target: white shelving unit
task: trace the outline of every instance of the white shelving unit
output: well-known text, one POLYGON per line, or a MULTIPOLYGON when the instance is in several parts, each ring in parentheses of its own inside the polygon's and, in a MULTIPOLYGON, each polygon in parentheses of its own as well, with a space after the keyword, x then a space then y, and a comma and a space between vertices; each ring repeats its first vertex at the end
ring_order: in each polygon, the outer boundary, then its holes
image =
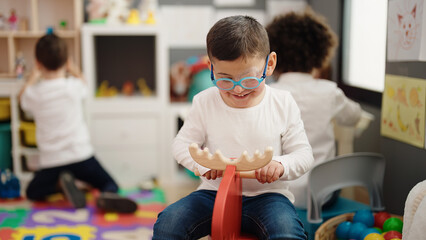
POLYGON ((79 0, 0 0, 0 8, 4 17, 8 19, 10 10, 14 9, 18 18, 18 24, 17 29, 11 29, 7 26, 0 30, 0 96, 9 97, 11 101, 11 118, 12 152, 13 166, 14 172, 20 180, 24 190, 26 185, 32 178, 33 172, 25 170, 23 164, 29 165, 29 159, 37 159, 38 152, 36 148, 28 148, 21 145, 20 129, 21 121, 17 96, 24 80, 18 79, 15 72, 15 63, 17 56, 21 54, 25 60, 26 70, 29 71, 34 67, 34 51, 35 45, 38 39, 45 34, 48 27, 53 27, 56 34, 64 39, 67 43, 70 55, 78 66, 80 65, 80 29, 83 18, 83 2, 79 0), (61 21, 66 22, 66 27, 59 27, 61 21), (22 156, 26 156, 27 162, 22 163, 22 156), (59 11, 59 9, 66 9, 66 11, 59 11))
POLYGON ((89 98, 87 102, 87 115, 96 156, 103 165, 117 181, 121 187, 125 187, 138 185, 141 181, 155 176, 161 180, 167 179, 166 174, 163 170, 167 151, 166 138, 166 113, 169 101, 167 69, 164 69, 168 62, 162 37, 161 29, 158 25, 120 26, 90 25, 85 23, 82 28, 83 72, 89 84, 89 98), (147 83, 152 86, 153 95, 144 97, 135 90, 131 96, 127 96, 120 93, 121 85, 125 80, 136 81, 125 77, 129 70, 136 68, 140 76, 147 79, 147 83), (103 80, 101 76, 107 78, 118 73, 118 79, 111 80, 118 90, 117 96, 101 97, 96 94, 103 80), (135 67, 135 60, 122 55, 129 49, 128 44, 136 43, 133 38, 137 38, 135 49, 144 47, 137 44, 151 43, 144 54, 143 50, 133 57, 138 59, 135 67), (152 65, 154 69, 147 69, 153 76, 144 76, 143 64, 152 65), (110 59, 103 59, 109 50, 114 57, 112 66, 110 59), (105 42, 112 44, 109 48, 102 47, 105 42), (112 74, 103 74, 110 70, 106 68, 113 68, 112 74), (151 57, 147 52, 154 48, 151 57), (125 44, 116 44, 121 41, 125 44))
POLYGON ((5 78, 0 81, 0 97, 5 97, 10 98, 11 118, 11 126, 12 148, 12 161, 14 173, 18 178, 23 186, 23 190, 27 184, 31 180, 33 173, 30 171, 25 171, 24 168, 23 163, 21 160, 22 156, 26 156, 27 159, 33 157, 37 157, 38 153, 38 149, 23 147, 21 144, 21 138, 19 133, 20 125, 20 121, 18 101, 17 95, 22 86, 23 82, 22 80, 18 80, 14 78, 7 79, 5 78))
POLYGON ((15 78, 15 62, 18 55, 21 54, 25 60, 27 69, 31 69, 34 65, 34 49, 36 41, 45 34, 47 27, 54 27, 55 33, 66 40, 70 54, 73 58, 76 64, 80 65, 80 35, 79 30, 81 26, 83 9, 81 0, 63 0, 59 1, 53 0, 1 0, 0 7, 5 18, 9 18, 9 10, 14 9, 18 18, 18 25, 17 29, 10 29, 7 25, 4 29, 0 29, 0 66, 0 78, 15 78), (66 27, 60 29, 59 25, 61 21, 66 22, 66 27), (67 9, 67 11, 59 11, 59 9, 67 9))

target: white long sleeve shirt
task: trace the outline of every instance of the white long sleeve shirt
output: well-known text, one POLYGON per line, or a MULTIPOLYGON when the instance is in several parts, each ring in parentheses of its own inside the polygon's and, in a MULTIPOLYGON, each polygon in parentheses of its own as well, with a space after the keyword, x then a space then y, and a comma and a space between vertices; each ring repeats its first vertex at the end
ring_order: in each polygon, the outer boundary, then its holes
POLYGON ((93 155, 93 149, 90 140, 88 129, 83 117, 82 100, 87 94, 87 86, 79 79, 71 77, 69 78, 61 78, 42 81, 33 85, 27 87, 21 97, 20 102, 22 109, 33 114, 36 125, 36 133, 37 145, 40 151, 40 168, 46 168, 60 166, 77 162, 87 159, 93 155))
MULTIPOLYGON (((362 110, 359 104, 346 97, 341 89, 337 87, 337 83, 327 80, 315 79, 309 74, 304 73, 288 72, 290 73, 281 74, 277 82, 270 84, 271 87, 289 91, 294 98, 300 110, 306 133, 313 151, 315 161, 315 165, 332 158, 336 155, 334 134, 333 127, 333 119, 337 124, 345 126, 355 126, 361 117, 362 110)), ((306 208, 307 204, 307 196, 308 174, 303 177, 291 182, 290 188, 295 196, 295 206, 301 208, 306 208)))
MULTIPOLYGON (((228 158, 238 157, 246 150, 251 157, 256 150, 263 152, 268 145, 274 148, 273 160, 280 162, 284 167, 284 173, 279 180, 269 184, 261 184, 255 179, 243 179, 243 196, 253 196, 268 192, 276 192, 284 195, 291 201, 295 200, 288 188, 288 180, 296 179, 306 173, 311 167, 313 163, 312 151, 305 133, 303 123, 300 117, 300 112, 294 100, 288 92, 265 86, 265 96, 258 105, 248 108, 232 108, 225 104, 220 95, 219 90, 215 87, 205 90, 194 97, 192 106, 183 126, 174 140, 172 148, 175 159, 189 170, 199 169, 201 176, 209 170, 196 163, 189 154, 188 146, 192 143, 196 143, 200 146, 207 147, 212 154, 218 149, 228 158)), ((211 180, 201 177, 202 181, 198 189, 218 190, 221 179, 211 180)))

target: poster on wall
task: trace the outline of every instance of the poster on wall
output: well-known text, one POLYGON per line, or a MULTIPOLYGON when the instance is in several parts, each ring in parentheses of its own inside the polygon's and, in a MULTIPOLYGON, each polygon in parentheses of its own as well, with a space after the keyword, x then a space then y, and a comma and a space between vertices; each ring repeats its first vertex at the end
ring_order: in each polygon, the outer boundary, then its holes
POLYGON ((381 119, 381 135, 413 145, 422 148, 425 146, 425 132, 426 86, 426 79, 421 79, 402 76, 390 75, 386 75, 385 80, 385 88, 383 93, 381 119))
POLYGON ((388 34, 387 55, 388 61, 426 61, 426 15, 424 9, 426 0, 389 0, 388 19, 388 34))

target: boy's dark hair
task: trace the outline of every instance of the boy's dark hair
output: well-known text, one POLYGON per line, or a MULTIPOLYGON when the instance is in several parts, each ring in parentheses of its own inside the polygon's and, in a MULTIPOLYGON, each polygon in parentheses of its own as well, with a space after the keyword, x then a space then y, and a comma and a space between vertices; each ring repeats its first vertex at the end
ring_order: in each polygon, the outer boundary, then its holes
POLYGON ((56 70, 60 68, 66 64, 68 57, 68 52, 66 42, 55 34, 47 34, 42 37, 37 41, 35 49, 35 54, 37 61, 41 63, 46 69, 51 70, 56 70))
POLYGON ((224 18, 215 23, 208 33, 206 38, 207 52, 210 59, 215 58, 219 60, 234 60, 240 57, 246 58, 247 57, 266 57, 270 52, 269 42, 267 33, 264 27, 252 17, 248 16, 242 16, 233 16, 224 18))
POLYGON ((275 70, 279 73, 294 72, 298 72, 311 73, 315 68, 320 69, 328 64, 333 55, 338 43, 337 36, 327 24, 324 18, 316 14, 309 8, 303 13, 298 13, 291 12, 284 15, 277 16, 266 28, 269 38, 271 50, 277 52, 277 65, 275 70))

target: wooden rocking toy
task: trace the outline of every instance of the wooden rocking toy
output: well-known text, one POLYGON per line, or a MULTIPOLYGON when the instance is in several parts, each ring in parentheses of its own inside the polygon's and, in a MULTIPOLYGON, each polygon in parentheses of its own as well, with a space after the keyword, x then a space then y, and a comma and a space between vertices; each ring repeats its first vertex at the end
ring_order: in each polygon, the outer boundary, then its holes
MULTIPOLYGON (((207 148, 200 150, 197 144, 194 143, 189 146, 189 151, 193 159, 199 164, 210 169, 221 170, 225 171, 217 193, 213 211, 211 233, 211 240, 243 240, 258 239, 254 237, 240 234, 241 226, 242 196, 242 182, 241 178, 255 178, 255 170, 261 168, 269 163, 272 159, 273 151, 272 147, 267 147, 262 155, 257 150, 251 159, 245 151, 238 159, 231 159, 224 157, 219 150, 214 153, 214 155, 210 154, 207 148)), ((200 175, 197 168, 194 171, 196 175, 200 175)))

